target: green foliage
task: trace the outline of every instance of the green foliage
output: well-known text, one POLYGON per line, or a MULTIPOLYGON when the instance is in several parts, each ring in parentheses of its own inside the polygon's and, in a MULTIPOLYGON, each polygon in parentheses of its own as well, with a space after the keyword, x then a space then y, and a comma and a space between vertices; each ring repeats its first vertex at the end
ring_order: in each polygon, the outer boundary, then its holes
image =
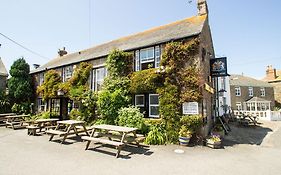
POLYGON ((114 122, 118 116, 118 110, 124 107, 128 107, 131 102, 131 97, 129 92, 130 82, 129 75, 132 70, 132 55, 128 53, 121 51, 117 50, 113 50, 109 55, 106 62, 106 66, 110 74, 105 78, 102 91, 99 92, 97 103, 98 107, 98 110, 101 115, 103 122, 110 124, 114 124, 114 122))
MULTIPOLYGON (((165 126, 167 137, 166 142, 170 143, 174 143, 178 142, 178 138, 181 127, 181 106, 183 102, 195 101, 199 101, 201 97, 200 85, 199 78, 199 71, 196 67, 196 59, 195 59, 199 52, 199 39, 194 39, 190 41, 185 43, 178 42, 174 42, 167 44, 163 53, 162 58, 160 64, 161 69, 160 71, 163 77, 164 84, 156 90, 160 97, 159 102, 160 110, 160 114, 163 119, 165 126)), ((187 133, 188 128, 181 130, 181 133, 187 133)))
POLYGON ((112 50, 109 54, 106 61, 106 66, 110 77, 125 77, 129 75, 132 71, 133 63, 133 57, 131 53, 129 53, 118 50, 114 49, 116 50, 112 50))
POLYGON ((129 96, 123 91, 120 89, 119 89, 112 92, 111 92, 108 90, 102 90, 99 94, 97 103, 99 111, 99 112, 102 116, 106 120, 108 124, 114 124, 115 119, 118 117, 118 110, 122 108, 123 107, 129 106, 130 102, 131 101, 129 96))
POLYGON ((120 126, 124 126, 138 128, 142 133, 146 131, 146 128, 143 117, 144 117, 142 113, 140 112, 139 108, 138 108, 134 106, 128 106, 130 107, 125 107, 120 109, 118 112, 118 117, 115 122, 116 124, 120 126))
POLYGON ((28 101, 32 98, 33 94, 32 83, 31 76, 29 75, 30 69, 29 65, 26 62, 24 58, 19 58, 21 59, 16 60, 11 67, 10 71, 10 75, 12 76, 8 81, 8 85, 9 93, 10 97, 13 102, 20 103, 28 101))
POLYGON ((6 91, 1 91, 0 89, 0 113, 6 113, 11 112, 11 104, 9 99, 5 92, 6 91))
POLYGON ((30 112, 30 103, 28 102, 24 102, 20 104, 14 103, 14 105, 12 107, 12 112, 16 113, 17 114, 29 114, 30 112))
POLYGON ((72 109, 70 112, 69 116, 71 120, 82 120, 81 113, 79 110, 80 109, 72 109))
POLYGON ((162 78, 161 74, 157 73, 157 70, 159 69, 147 69, 145 70, 139 71, 132 73, 131 77, 131 81, 130 88, 131 93, 136 94, 149 93, 156 92, 157 88, 162 85, 162 78))
POLYGON ((148 134, 145 140, 145 143, 149 145, 162 145, 166 143, 166 130, 164 125, 162 124, 157 124, 159 125, 155 125, 151 126, 150 132, 148 134))
POLYGON ((186 137, 191 137, 192 136, 192 132, 185 127, 186 126, 182 125, 179 132, 179 136, 186 137))
POLYGON ((59 90, 60 84, 62 80, 60 75, 59 72, 58 72, 54 70, 50 70, 45 74, 44 79, 44 83, 40 86, 37 89, 37 93, 43 97, 41 98, 45 101, 51 98, 53 98, 57 97, 57 91, 59 90))
POLYGON ((87 62, 81 62, 74 70, 72 77, 69 80, 69 82, 71 86, 87 86, 88 81, 90 73, 92 69, 92 64, 87 62))
POLYGON ((57 117, 56 114, 53 113, 49 111, 45 111, 47 112, 43 112, 36 115, 31 116, 31 120, 44 119, 49 119, 55 117, 57 117))
POLYGON ((202 127, 203 123, 202 116, 200 115, 185 115, 187 116, 182 116, 181 120, 180 121, 181 125, 183 126, 193 133, 197 132, 199 128, 200 129, 202 127))

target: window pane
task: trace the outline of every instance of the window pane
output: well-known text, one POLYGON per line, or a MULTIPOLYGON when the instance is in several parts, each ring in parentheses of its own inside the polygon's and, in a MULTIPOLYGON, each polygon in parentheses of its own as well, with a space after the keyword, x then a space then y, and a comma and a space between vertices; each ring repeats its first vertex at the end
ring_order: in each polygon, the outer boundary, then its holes
POLYGON ((144 49, 140 50, 140 58, 141 62, 149 61, 153 61, 154 59, 154 48, 152 47, 153 48, 144 49))
POLYGON ((136 98, 135 101, 136 104, 134 105, 139 106, 137 105, 143 106, 144 104, 144 96, 143 95, 139 95, 134 98, 136 98))
POLYGON ((150 104, 153 105, 158 105, 159 103, 159 97, 158 99, 159 95, 150 95, 150 104))
POLYGON ((159 114, 159 106, 150 106, 150 115, 154 116, 158 116, 159 114))

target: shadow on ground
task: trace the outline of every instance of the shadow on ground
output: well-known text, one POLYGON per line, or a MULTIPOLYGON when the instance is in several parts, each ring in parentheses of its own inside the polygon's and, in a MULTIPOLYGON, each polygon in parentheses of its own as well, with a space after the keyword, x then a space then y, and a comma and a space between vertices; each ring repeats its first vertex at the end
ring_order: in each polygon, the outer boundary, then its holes
POLYGON ((259 124, 256 126, 251 125, 247 126, 243 126, 236 123, 232 123, 230 124, 231 130, 231 132, 227 135, 224 137, 223 144, 225 147, 230 146, 241 144, 260 145, 265 137, 269 132, 272 132, 272 129, 265 127, 264 127, 260 124, 259 124))

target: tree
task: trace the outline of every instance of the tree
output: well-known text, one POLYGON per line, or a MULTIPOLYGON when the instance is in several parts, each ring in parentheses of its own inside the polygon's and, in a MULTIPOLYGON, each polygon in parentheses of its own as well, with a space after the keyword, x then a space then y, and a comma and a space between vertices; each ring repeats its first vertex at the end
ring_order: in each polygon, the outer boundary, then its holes
POLYGON ((26 102, 30 102, 31 99, 33 94, 32 81, 30 74, 29 76, 30 71, 30 67, 28 63, 27 64, 24 58, 19 58, 19 59, 15 61, 11 67, 10 72, 11 77, 8 81, 8 83, 9 95, 12 101, 12 102, 20 104, 21 103, 26 102))

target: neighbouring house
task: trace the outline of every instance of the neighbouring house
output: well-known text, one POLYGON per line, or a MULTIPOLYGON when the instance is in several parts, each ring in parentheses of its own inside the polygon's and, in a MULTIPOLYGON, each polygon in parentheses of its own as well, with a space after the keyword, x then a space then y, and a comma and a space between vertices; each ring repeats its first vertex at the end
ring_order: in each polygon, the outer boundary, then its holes
POLYGON ((276 104, 276 106, 280 108, 281 106, 281 70, 276 70, 272 65, 268 65, 270 66, 267 66, 266 73, 266 78, 265 76, 262 80, 269 83, 270 84, 274 87, 274 93, 276 104))
MULTIPOLYGON (((84 50, 74 53, 69 54, 63 49, 59 51, 59 56, 54 59, 30 72, 34 78, 36 87, 40 85, 44 82, 44 75, 46 71, 53 69, 60 72, 63 81, 67 81, 71 76, 76 65, 82 62, 90 62, 93 66, 93 67, 90 77, 90 88, 94 91, 99 91, 102 87, 103 80, 107 74, 107 71, 105 67, 105 60, 110 51, 117 49, 132 53, 134 56, 134 71, 140 71, 151 68, 159 68, 161 57, 167 43, 175 41, 189 41, 196 38, 200 40, 199 51, 198 57, 196 58, 201 72, 200 73, 202 81, 204 81, 205 85, 211 88, 213 87, 213 83, 210 77, 210 55, 215 55, 209 23, 208 16, 208 8, 205 0, 198 0, 198 15, 193 17, 181 20, 145 31, 118 39, 84 50)), ((35 106, 38 112, 47 110, 47 109, 58 114, 63 118, 67 118, 68 109, 74 105, 72 101, 66 98, 59 96, 46 102, 45 103, 39 95, 35 101, 35 106)), ((159 95, 155 93, 149 94, 134 94, 134 102, 135 106, 143 107, 146 112, 146 117, 155 118, 159 118, 159 95)), ((199 106, 199 111, 205 118, 204 120, 209 128, 212 122, 213 110, 212 104, 213 98, 213 94, 205 88, 202 88, 203 99, 199 106)))
POLYGON ((0 91, 4 91, 2 90, 6 91, 7 83, 8 73, 5 66, 2 61, 1 56, 0 58, 0 91))
POLYGON ((263 81, 242 75, 231 75, 230 78, 230 90, 231 102, 231 106, 234 111, 235 115, 236 114, 242 111, 245 113, 256 115, 260 117, 266 117, 266 111, 269 111, 273 109, 275 105, 274 96, 274 90, 272 85, 263 81))

